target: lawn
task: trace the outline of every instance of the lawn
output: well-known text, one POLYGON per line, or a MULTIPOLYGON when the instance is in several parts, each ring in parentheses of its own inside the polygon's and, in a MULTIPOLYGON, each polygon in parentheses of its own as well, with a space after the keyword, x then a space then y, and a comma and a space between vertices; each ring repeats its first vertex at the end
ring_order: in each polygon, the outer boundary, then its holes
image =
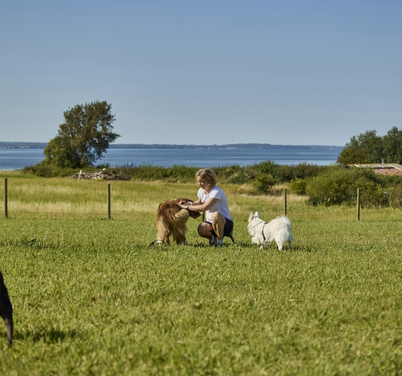
POLYGON ((112 182, 111 219, 107 219, 107 182, 64 179, 30 179, 9 177, 8 182, 8 218, 0 218, 0 245, 1 269, 14 307, 15 335, 13 346, 8 348, 4 329, 0 331, 0 373, 10 375, 352 375, 393 375, 402 373, 401 293, 402 289, 401 212, 391 209, 362 210, 360 222, 356 221, 355 207, 309 207, 303 198, 288 195, 288 214, 293 223, 294 248, 279 252, 273 244, 263 251, 252 245, 246 228, 249 211, 258 210, 263 219, 268 220, 283 212, 283 196, 249 196, 242 187, 224 186, 235 221, 235 243, 222 248, 209 247, 206 241, 196 237, 197 220, 189 220, 188 246, 149 246, 156 236, 155 220, 158 203, 167 198, 186 197, 195 198, 196 184, 172 184, 137 182, 112 182))

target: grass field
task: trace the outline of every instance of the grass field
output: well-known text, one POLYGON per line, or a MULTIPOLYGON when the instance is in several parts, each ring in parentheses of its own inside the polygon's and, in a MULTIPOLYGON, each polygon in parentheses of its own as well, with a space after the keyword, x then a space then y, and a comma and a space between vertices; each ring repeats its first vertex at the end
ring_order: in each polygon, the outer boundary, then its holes
POLYGON ((278 252, 273 244, 263 251, 252 245, 246 228, 249 211, 258 210, 263 219, 268 220, 283 213, 283 196, 249 196, 246 187, 224 186, 235 221, 235 244, 230 243, 224 248, 213 248, 195 235, 199 220, 189 220, 188 246, 155 247, 149 245, 156 237, 155 219, 158 203, 167 198, 185 197, 196 198, 196 184, 176 184, 125 182, 111 182, 111 219, 107 219, 107 183, 100 181, 81 181, 66 179, 31 179, 11 175, 8 179, 8 218, 0 217, 0 266, 14 307, 15 335, 13 346, 7 347, 5 329, 0 330, 0 373, 6 375, 326 375, 402 375, 402 255, 400 240, 402 212, 392 209, 362 210, 360 222, 356 221, 355 207, 310 207, 299 197, 288 195, 288 215, 293 222, 294 249, 278 252))

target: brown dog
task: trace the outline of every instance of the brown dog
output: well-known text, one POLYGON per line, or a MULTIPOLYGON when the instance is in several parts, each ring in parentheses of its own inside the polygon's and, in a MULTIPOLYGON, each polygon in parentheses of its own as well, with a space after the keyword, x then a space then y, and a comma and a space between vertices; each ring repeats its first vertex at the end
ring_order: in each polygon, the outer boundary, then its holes
POLYGON ((5 324, 7 335, 8 343, 11 347, 12 342, 13 332, 13 318, 12 305, 8 293, 6 286, 5 287, 2 274, 0 271, 0 315, 3 319, 5 324))
POLYGON ((183 205, 192 205, 192 200, 181 198, 173 200, 167 200, 161 203, 158 208, 157 221, 156 225, 158 233, 157 238, 157 243, 160 244, 164 243, 169 245, 170 241, 170 236, 171 234, 178 245, 183 244, 187 244, 186 237, 185 235, 187 230, 186 223, 189 217, 196 218, 200 217, 200 213, 186 210, 181 208, 180 204, 183 205))

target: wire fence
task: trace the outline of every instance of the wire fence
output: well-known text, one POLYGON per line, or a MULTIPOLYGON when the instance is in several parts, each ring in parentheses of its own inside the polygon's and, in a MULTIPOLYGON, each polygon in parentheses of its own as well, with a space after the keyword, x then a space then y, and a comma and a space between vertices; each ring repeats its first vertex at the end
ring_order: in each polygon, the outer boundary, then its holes
MULTIPOLYGON (((6 177, 4 180, 4 212, 5 218, 8 218, 8 181, 6 177)), ((111 220, 111 185, 109 182, 107 185, 107 218, 111 220)), ((360 221, 360 206, 361 208, 360 199, 360 188, 357 188, 356 212, 356 217, 357 221, 360 221)), ((286 217, 288 210, 287 189, 285 188, 283 191, 283 213, 286 217)))

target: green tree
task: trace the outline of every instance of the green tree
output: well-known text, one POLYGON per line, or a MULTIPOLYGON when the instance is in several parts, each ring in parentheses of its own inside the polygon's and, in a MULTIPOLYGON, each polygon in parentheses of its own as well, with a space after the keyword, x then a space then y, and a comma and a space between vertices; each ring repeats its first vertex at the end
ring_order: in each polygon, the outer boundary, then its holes
POLYGON ((402 131, 396 127, 392 127, 383 138, 384 158, 385 162, 390 163, 395 163, 402 164, 402 131))
POLYGON ((384 157, 383 144, 383 140, 381 136, 378 136, 375 130, 371 131, 368 131, 357 136, 353 136, 341 152, 337 160, 337 162, 344 165, 348 164, 363 163, 381 163, 384 157))
POLYGON ((371 162, 369 154, 364 150, 363 150, 358 146, 352 142, 346 144, 346 145, 342 150, 340 154, 337 159, 337 163, 339 163, 343 165, 352 164, 370 163, 371 162))
POLYGON ((111 105, 105 101, 101 102, 98 101, 83 105, 77 105, 70 109, 64 112, 64 116, 65 122, 60 125, 57 136, 51 140, 44 150, 45 157, 44 164, 55 165, 62 168, 82 168, 95 165, 93 164, 104 155, 110 143, 121 136, 113 132, 113 123, 115 120, 115 116, 111 114, 111 105))

